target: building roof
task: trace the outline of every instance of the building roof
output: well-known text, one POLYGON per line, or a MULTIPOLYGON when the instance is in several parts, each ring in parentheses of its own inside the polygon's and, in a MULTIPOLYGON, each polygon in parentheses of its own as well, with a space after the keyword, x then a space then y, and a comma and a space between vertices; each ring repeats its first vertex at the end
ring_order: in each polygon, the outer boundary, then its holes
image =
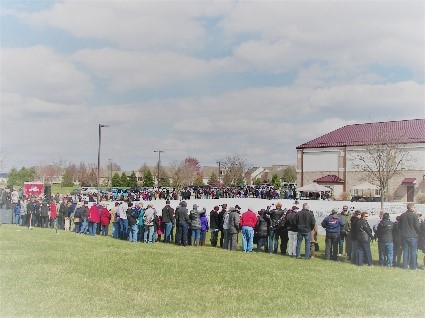
POLYGON ((320 184, 323 183, 344 183, 344 180, 339 177, 335 175, 327 175, 312 181, 320 184))
POLYGON ((358 146, 385 143, 425 143, 425 119, 415 119, 413 120, 408 120, 384 122, 371 123, 348 125, 321 136, 296 147, 296 149, 313 148, 338 147, 349 146, 358 146))

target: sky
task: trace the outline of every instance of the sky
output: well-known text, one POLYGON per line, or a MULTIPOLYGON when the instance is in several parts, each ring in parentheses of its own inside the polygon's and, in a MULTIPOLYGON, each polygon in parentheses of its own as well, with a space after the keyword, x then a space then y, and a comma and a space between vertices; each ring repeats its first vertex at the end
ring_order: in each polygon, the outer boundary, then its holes
POLYGON ((161 163, 166 166, 193 156, 202 165, 215 165, 226 156, 236 154, 246 158, 251 166, 270 166, 274 164, 296 164, 296 146, 348 124, 425 118, 424 62, 425 58, 425 5, 423 1, 104 1, 8 1, 0 0, 1 33, 0 62, 0 171, 59 162, 97 164, 100 124, 110 125, 101 130, 101 165, 107 165, 109 158, 128 171, 139 169, 143 164, 156 165, 158 158, 157 150, 162 150, 161 163))

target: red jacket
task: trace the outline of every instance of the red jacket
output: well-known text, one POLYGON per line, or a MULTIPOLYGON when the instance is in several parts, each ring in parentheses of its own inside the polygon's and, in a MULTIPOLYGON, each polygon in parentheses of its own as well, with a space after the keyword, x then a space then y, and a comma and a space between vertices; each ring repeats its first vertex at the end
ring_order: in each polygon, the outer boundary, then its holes
POLYGON ((57 215, 57 207, 55 203, 51 203, 50 206, 50 218, 52 219, 56 219, 57 215))
POLYGON ((88 214, 89 222, 95 223, 99 223, 100 221, 100 209, 102 209, 103 208, 99 208, 97 205, 93 205, 88 211, 88 214))
POLYGON ((108 225, 110 224, 111 216, 110 212, 104 207, 101 212, 100 219, 101 226, 102 225, 108 225))
POLYGON ((250 210, 248 210, 242 214, 240 221, 240 225, 241 229, 243 226, 249 226, 253 228, 255 228, 257 221, 257 215, 253 212, 250 210))

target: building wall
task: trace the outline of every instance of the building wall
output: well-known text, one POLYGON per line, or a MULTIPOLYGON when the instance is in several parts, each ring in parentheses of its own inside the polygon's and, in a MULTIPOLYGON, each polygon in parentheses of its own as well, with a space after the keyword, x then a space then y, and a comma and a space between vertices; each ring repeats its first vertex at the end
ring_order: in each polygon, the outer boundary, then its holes
MULTIPOLYGON (((335 175, 346 181, 343 186, 333 186, 334 191, 334 195, 337 199, 343 192, 350 192, 350 188, 366 181, 371 183, 375 183, 368 179, 366 173, 359 171, 353 168, 356 155, 360 154, 365 148, 357 147, 334 147, 330 148, 297 149, 297 163, 296 167, 297 175, 297 186, 307 185, 316 179, 328 175, 335 175)), ((389 199, 395 201, 406 202, 407 198, 407 187, 401 184, 404 178, 416 178, 416 183, 414 186, 414 196, 415 202, 419 194, 425 195, 425 183, 424 179, 425 173, 425 144, 410 144, 405 146, 408 153, 403 173, 392 178, 389 183, 388 192, 389 199)))

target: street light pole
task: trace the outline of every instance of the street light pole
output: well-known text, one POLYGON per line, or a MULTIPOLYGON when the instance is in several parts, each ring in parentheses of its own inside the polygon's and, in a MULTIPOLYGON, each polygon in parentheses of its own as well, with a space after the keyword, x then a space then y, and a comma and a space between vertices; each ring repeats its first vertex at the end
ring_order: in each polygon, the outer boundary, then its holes
POLYGON ((219 161, 217 161, 218 165, 218 177, 219 185, 221 188, 221 162, 219 161))
POLYGON ((99 204, 100 198, 100 193, 99 189, 100 181, 100 158, 101 140, 101 128, 106 127, 104 128, 109 127, 109 125, 103 124, 98 124, 98 153, 97 172, 97 201, 99 204))
POLYGON ((161 153, 162 153, 166 152, 162 150, 154 150, 154 153, 158 153, 159 159, 158 157, 157 173, 157 185, 159 188, 160 176, 160 163, 161 153))

